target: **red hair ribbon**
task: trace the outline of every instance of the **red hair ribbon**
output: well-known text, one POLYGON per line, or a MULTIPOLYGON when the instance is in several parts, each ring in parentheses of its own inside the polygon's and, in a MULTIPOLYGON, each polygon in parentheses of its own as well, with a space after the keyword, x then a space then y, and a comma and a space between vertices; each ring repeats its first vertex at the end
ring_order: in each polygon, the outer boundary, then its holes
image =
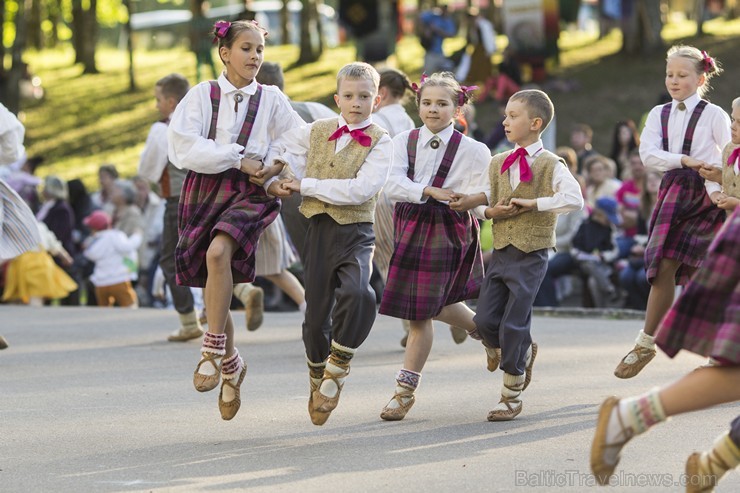
POLYGON ((704 71, 705 73, 709 73, 714 67, 714 62, 713 58, 709 56, 707 52, 702 50, 701 53, 703 57, 704 71))
POLYGON ((465 95, 469 92, 474 91, 478 89, 478 86, 472 85, 474 86, 467 86, 461 85, 461 92, 459 93, 458 100, 459 106, 463 106, 465 103, 465 95))
POLYGON ((219 39, 223 39, 227 34, 231 26, 231 22, 227 21, 219 20, 214 25, 214 34, 215 38, 219 39))
POLYGON ((412 90, 416 93, 418 93, 421 88, 422 85, 424 84, 428 77, 424 72, 421 76, 419 84, 413 83, 411 84, 412 90))

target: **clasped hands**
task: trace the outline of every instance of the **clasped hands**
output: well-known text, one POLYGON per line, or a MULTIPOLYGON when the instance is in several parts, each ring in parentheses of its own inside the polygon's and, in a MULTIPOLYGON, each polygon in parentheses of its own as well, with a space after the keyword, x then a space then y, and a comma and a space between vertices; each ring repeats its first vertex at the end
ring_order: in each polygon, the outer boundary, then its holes
MULTIPOLYGON (((488 201, 486 195, 482 193, 471 195, 462 194, 443 189, 432 187, 427 187, 424 194, 441 201, 448 201, 451 209, 459 212, 463 212, 482 205, 488 205, 488 201)), ((495 205, 486 207, 485 214, 486 218, 493 219, 503 219, 513 217, 525 212, 537 210, 537 203, 535 199, 514 198, 508 199, 503 197, 495 205)))

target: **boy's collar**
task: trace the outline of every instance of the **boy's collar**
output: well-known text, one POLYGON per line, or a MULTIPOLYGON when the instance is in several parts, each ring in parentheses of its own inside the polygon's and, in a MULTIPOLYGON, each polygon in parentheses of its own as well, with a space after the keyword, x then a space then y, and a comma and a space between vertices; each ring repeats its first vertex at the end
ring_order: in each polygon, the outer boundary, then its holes
MULTIPOLYGON (((530 157, 535 157, 535 154, 539 154, 537 153, 543 149, 542 139, 538 139, 538 140, 531 144, 525 147, 525 149, 530 157)), ((518 145, 520 144, 515 144, 514 150, 522 146, 518 145)))
POLYGON ((367 127, 373 123, 372 119, 372 115, 368 116, 368 118, 357 124, 348 124, 344 118, 340 113, 338 119, 338 128, 347 125, 350 130, 359 129, 357 128, 363 129, 367 127))

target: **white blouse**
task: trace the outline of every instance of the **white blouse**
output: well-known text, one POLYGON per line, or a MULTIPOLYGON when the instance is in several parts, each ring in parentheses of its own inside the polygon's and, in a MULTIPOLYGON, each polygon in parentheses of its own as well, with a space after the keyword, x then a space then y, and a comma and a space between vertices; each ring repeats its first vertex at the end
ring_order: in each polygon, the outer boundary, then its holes
MULTIPOLYGON (((683 101, 686 107, 684 111, 678 109, 678 101, 673 101, 668 123, 668 152, 662 149, 662 133, 661 114, 663 105, 655 106, 650 112, 640 139, 640 156, 646 167, 662 171, 681 168, 682 149, 686 130, 691 114, 701 99, 697 93, 683 101)), ((721 151, 731 138, 729 116, 720 107, 710 103, 705 108, 696 126, 692 142, 691 157, 721 168, 721 151)), ((708 195, 721 190, 721 185, 705 179, 705 185, 708 195)))
POLYGON ((209 82, 203 82, 192 88, 178 105, 171 118, 167 133, 169 159, 176 167, 206 174, 213 174, 240 167, 240 159, 244 157, 270 162, 273 143, 281 134, 306 124, 292 108, 286 96, 275 86, 263 85, 261 101, 246 148, 236 143, 240 131, 245 118, 250 99, 258 89, 255 81, 245 87, 235 88, 223 74, 217 79, 221 92, 215 140, 208 139, 212 112, 209 82), (234 112, 236 94, 241 94, 243 99, 234 112))
POLYGON ((375 123, 388 131, 391 139, 402 132, 413 129, 415 126, 414 122, 401 104, 396 103, 379 108, 373 115, 374 124, 375 123))

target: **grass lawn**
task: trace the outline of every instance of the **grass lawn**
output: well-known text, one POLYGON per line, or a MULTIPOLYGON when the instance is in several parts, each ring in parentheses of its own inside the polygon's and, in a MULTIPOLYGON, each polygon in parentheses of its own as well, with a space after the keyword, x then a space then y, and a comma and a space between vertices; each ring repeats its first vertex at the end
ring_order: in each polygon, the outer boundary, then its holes
MULTIPOLYGON (((135 53, 137 91, 129 92, 127 56, 125 52, 101 48, 97 58, 100 74, 82 76, 80 66, 72 66, 73 54, 71 50, 28 52, 26 58, 32 71, 42 79, 47 94, 43 101, 25 103, 21 117, 26 126, 26 144, 29 155, 42 155, 47 159, 38 175, 54 173, 66 178, 81 177, 92 190, 97 188, 97 168, 104 163, 115 163, 124 176, 134 175, 150 124, 158 119, 153 98, 153 85, 161 77, 172 72, 182 73, 192 82, 195 78, 194 55, 183 49, 163 51, 139 51, 135 53)), ((614 122, 627 118, 637 120, 652 107, 664 86, 664 53, 649 58, 637 57, 628 59, 618 54, 621 36, 617 31, 600 41, 582 34, 562 34, 560 65, 551 71, 556 78, 577 83, 578 89, 570 92, 551 92, 558 116, 558 144, 568 144, 570 126, 578 121, 590 124, 595 130, 594 147, 605 154, 610 150, 614 122)), ((740 65, 734 62, 740 34, 740 20, 729 22, 717 20, 704 24, 708 35, 700 39, 693 38, 694 26, 688 23, 667 26, 663 35, 669 44, 681 40, 706 50, 724 63, 725 73, 714 81, 710 99, 724 108, 729 108, 732 99, 739 96, 740 65)), ((306 66, 289 69, 286 73, 286 91, 292 99, 318 101, 333 106, 336 70, 356 57, 353 46, 342 46, 326 52, 320 61, 306 66)), ((415 38, 405 38, 399 45, 395 65, 418 81, 424 54, 415 38)), ((292 46, 268 46, 266 60, 280 62, 285 69, 297 58, 297 48, 292 46)), ((478 107, 478 123, 484 131, 490 130, 497 109, 487 101, 478 107)), ((463 44, 462 39, 451 39, 445 46, 448 54, 463 44)), ((505 45, 505 37, 499 38, 499 50, 505 45)))

